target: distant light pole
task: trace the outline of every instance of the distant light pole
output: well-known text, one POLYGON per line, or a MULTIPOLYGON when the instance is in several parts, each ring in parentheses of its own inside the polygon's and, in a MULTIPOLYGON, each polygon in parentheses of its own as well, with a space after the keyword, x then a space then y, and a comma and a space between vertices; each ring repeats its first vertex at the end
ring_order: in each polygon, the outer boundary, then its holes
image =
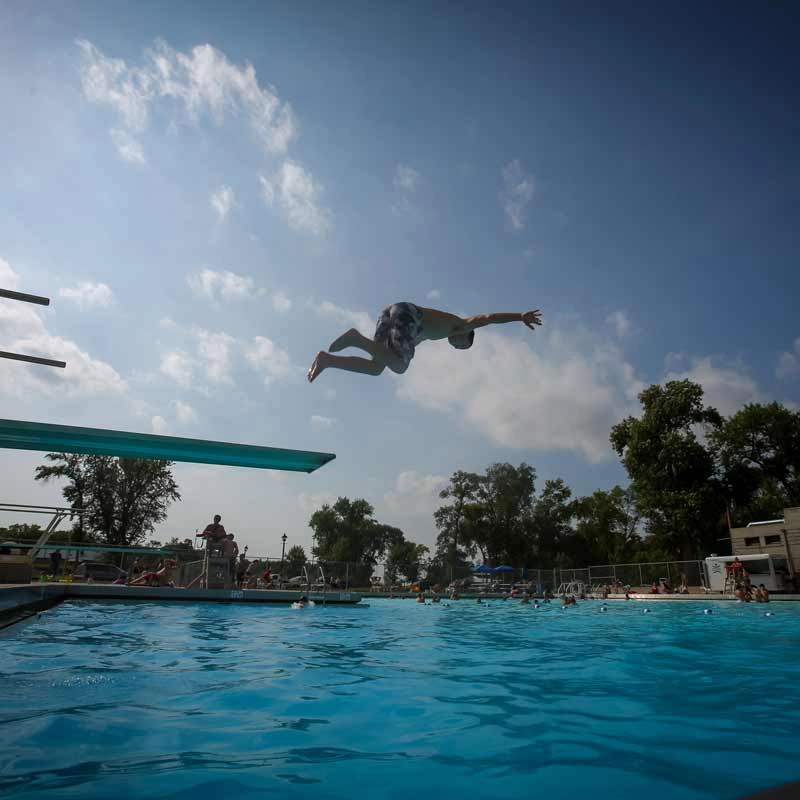
POLYGON ((284 532, 281 538, 282 540, 282 548, 281 567, 280 571, 281 579, 283 579, 284 557, 285 551, 285 547, 287 539, 288 538, 285 532, 284 532))

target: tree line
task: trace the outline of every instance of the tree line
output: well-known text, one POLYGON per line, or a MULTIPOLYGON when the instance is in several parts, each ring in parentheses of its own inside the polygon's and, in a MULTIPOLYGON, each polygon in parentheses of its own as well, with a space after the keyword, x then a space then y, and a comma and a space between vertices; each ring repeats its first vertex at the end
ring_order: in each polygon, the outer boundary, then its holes
MULTIPOLYGON (((434 551, 409 539, 401 529, 378 521, 368 500, 343 497, 315 511, 308 522, 313 534, 312 558, 320 561, 352 564, 351 583, 366 582, 377 564, 383 561, 387 581, 416 580, 424 573, 437 582, 467 572, 474 561, 530 568, 579 567, 595 564, 695 559, 723 549, 728 527, 782 516, 782 508, 800 504, 800 412, 776 403, 748 404, 727 419, 704 402, 702 387, 688 380, 652 385, 640 394, 641 414, 621 420, 610 432, 610 444, 628 473, 630 484, 577 497, 562 478, 547 479, 539 488, 536 469, 528 464, 492 463, 481 473, 456 470, 439 496, 443 503, 432 515, 438 532, 434 551)), ((71 539, 121 546, 139 545, 166 517, 170 504, 181 499, 169 462, 49 452, 34 476, 41 481, 64 480, 63 495, 70 507, 84 511, 74 518, 71 539)), ((288 569, 301 570, 307 555, 298 545, 287 553, 288 569)), ((0 534, 10 538, 22 532, 18 527, 0 534)))
POLYGON ((428 578, 440 582, 466 574, 474 561, 520 568, 582 567, 590 565, 693 559, 724 550, 729 527, 782 516, 784 507, 800 505, 800 413, 777 403, 747 405, 728 418, 704 403, 702 386, 686 379, 648 387, 640 395, 641 415, 622 420, 610 431, 610 444, 628 473, 630 484, 577 497, 562 478, 547 479, 538 490, 536 469, 528 464, 491 463, 482 474, 457 470, 439 496, 445 502, 433 513, 438 536, 433 553, 407 539, 401 530, 378 522, 367 500, 342 498, 314 513, 309 523, 315 535, 314 556, 326 560, 347 560, 371 566, 385 558, 387 579, 415 580, 424 568, 428 578))

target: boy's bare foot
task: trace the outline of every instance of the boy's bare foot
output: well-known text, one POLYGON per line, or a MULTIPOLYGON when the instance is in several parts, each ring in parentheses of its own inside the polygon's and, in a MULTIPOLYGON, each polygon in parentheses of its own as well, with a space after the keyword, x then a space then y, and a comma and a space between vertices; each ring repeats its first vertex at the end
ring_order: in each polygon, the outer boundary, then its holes
POLYGON ((329 347, 329 352, 334 353, 338 352, 348 347, 353 346, 358 342, 361 337, 361 335, 359 331, 353 328, 351 328, 336 339, 329 347))
POLYGON ((309 382, 313 382, 325 368, 329 365, 328 360, 328 352, 320 351, 317 355, 312 365, 307 374, 308 380, 309 382))

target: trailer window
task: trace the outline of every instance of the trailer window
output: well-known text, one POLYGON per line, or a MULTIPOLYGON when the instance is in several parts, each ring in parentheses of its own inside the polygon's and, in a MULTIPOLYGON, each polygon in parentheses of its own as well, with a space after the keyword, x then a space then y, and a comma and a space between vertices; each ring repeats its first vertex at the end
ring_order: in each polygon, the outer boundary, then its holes
POLYGON ((760 545, 760 537, 756 536, 754 537, 745 537, 744 542, 745 546, 756 546, 760 545))
POLYGON ((781 544, 781 539, 780 535, 769 535, 765 537, 765 545, 770 545, 781 544))
POLYGON ((743 562, 746 570, 749 574, 770 574, 770 568, 769 559, 760 559, 750 560, 743 562))

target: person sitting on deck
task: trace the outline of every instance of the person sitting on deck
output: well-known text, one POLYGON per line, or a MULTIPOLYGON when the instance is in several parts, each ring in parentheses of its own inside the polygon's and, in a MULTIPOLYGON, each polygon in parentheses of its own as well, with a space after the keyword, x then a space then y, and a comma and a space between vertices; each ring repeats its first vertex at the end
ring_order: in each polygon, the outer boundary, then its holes
POLYGON ((742 577, 744 573, 744 564, 739 560, 738 556, 735 556, 733 562, 726 563, 725 568, 729 576, 738 579, 742 577))
POLYGON ((146 572, 138 578, 132 581, 127 585, 132 586, 144 585, 161 587, 168 586, 174 586, 172 579, 172 572, 176 564, 175 560, 167 560, 159 570, 146 572))
POLYGON ((658 594, 659 592, 659 588, 658 583, 654 582, 653 583, 649 593, 652 594, 658 594))
POLYGON ((267 586, 271 585, 272 577, 270 568, 268 562, 262 576, 262 582, 267 586))
POLYGON ((757 592, 757 602, 769 603, 770 601, 769 592, 763 583, 758 586, 757 592))

